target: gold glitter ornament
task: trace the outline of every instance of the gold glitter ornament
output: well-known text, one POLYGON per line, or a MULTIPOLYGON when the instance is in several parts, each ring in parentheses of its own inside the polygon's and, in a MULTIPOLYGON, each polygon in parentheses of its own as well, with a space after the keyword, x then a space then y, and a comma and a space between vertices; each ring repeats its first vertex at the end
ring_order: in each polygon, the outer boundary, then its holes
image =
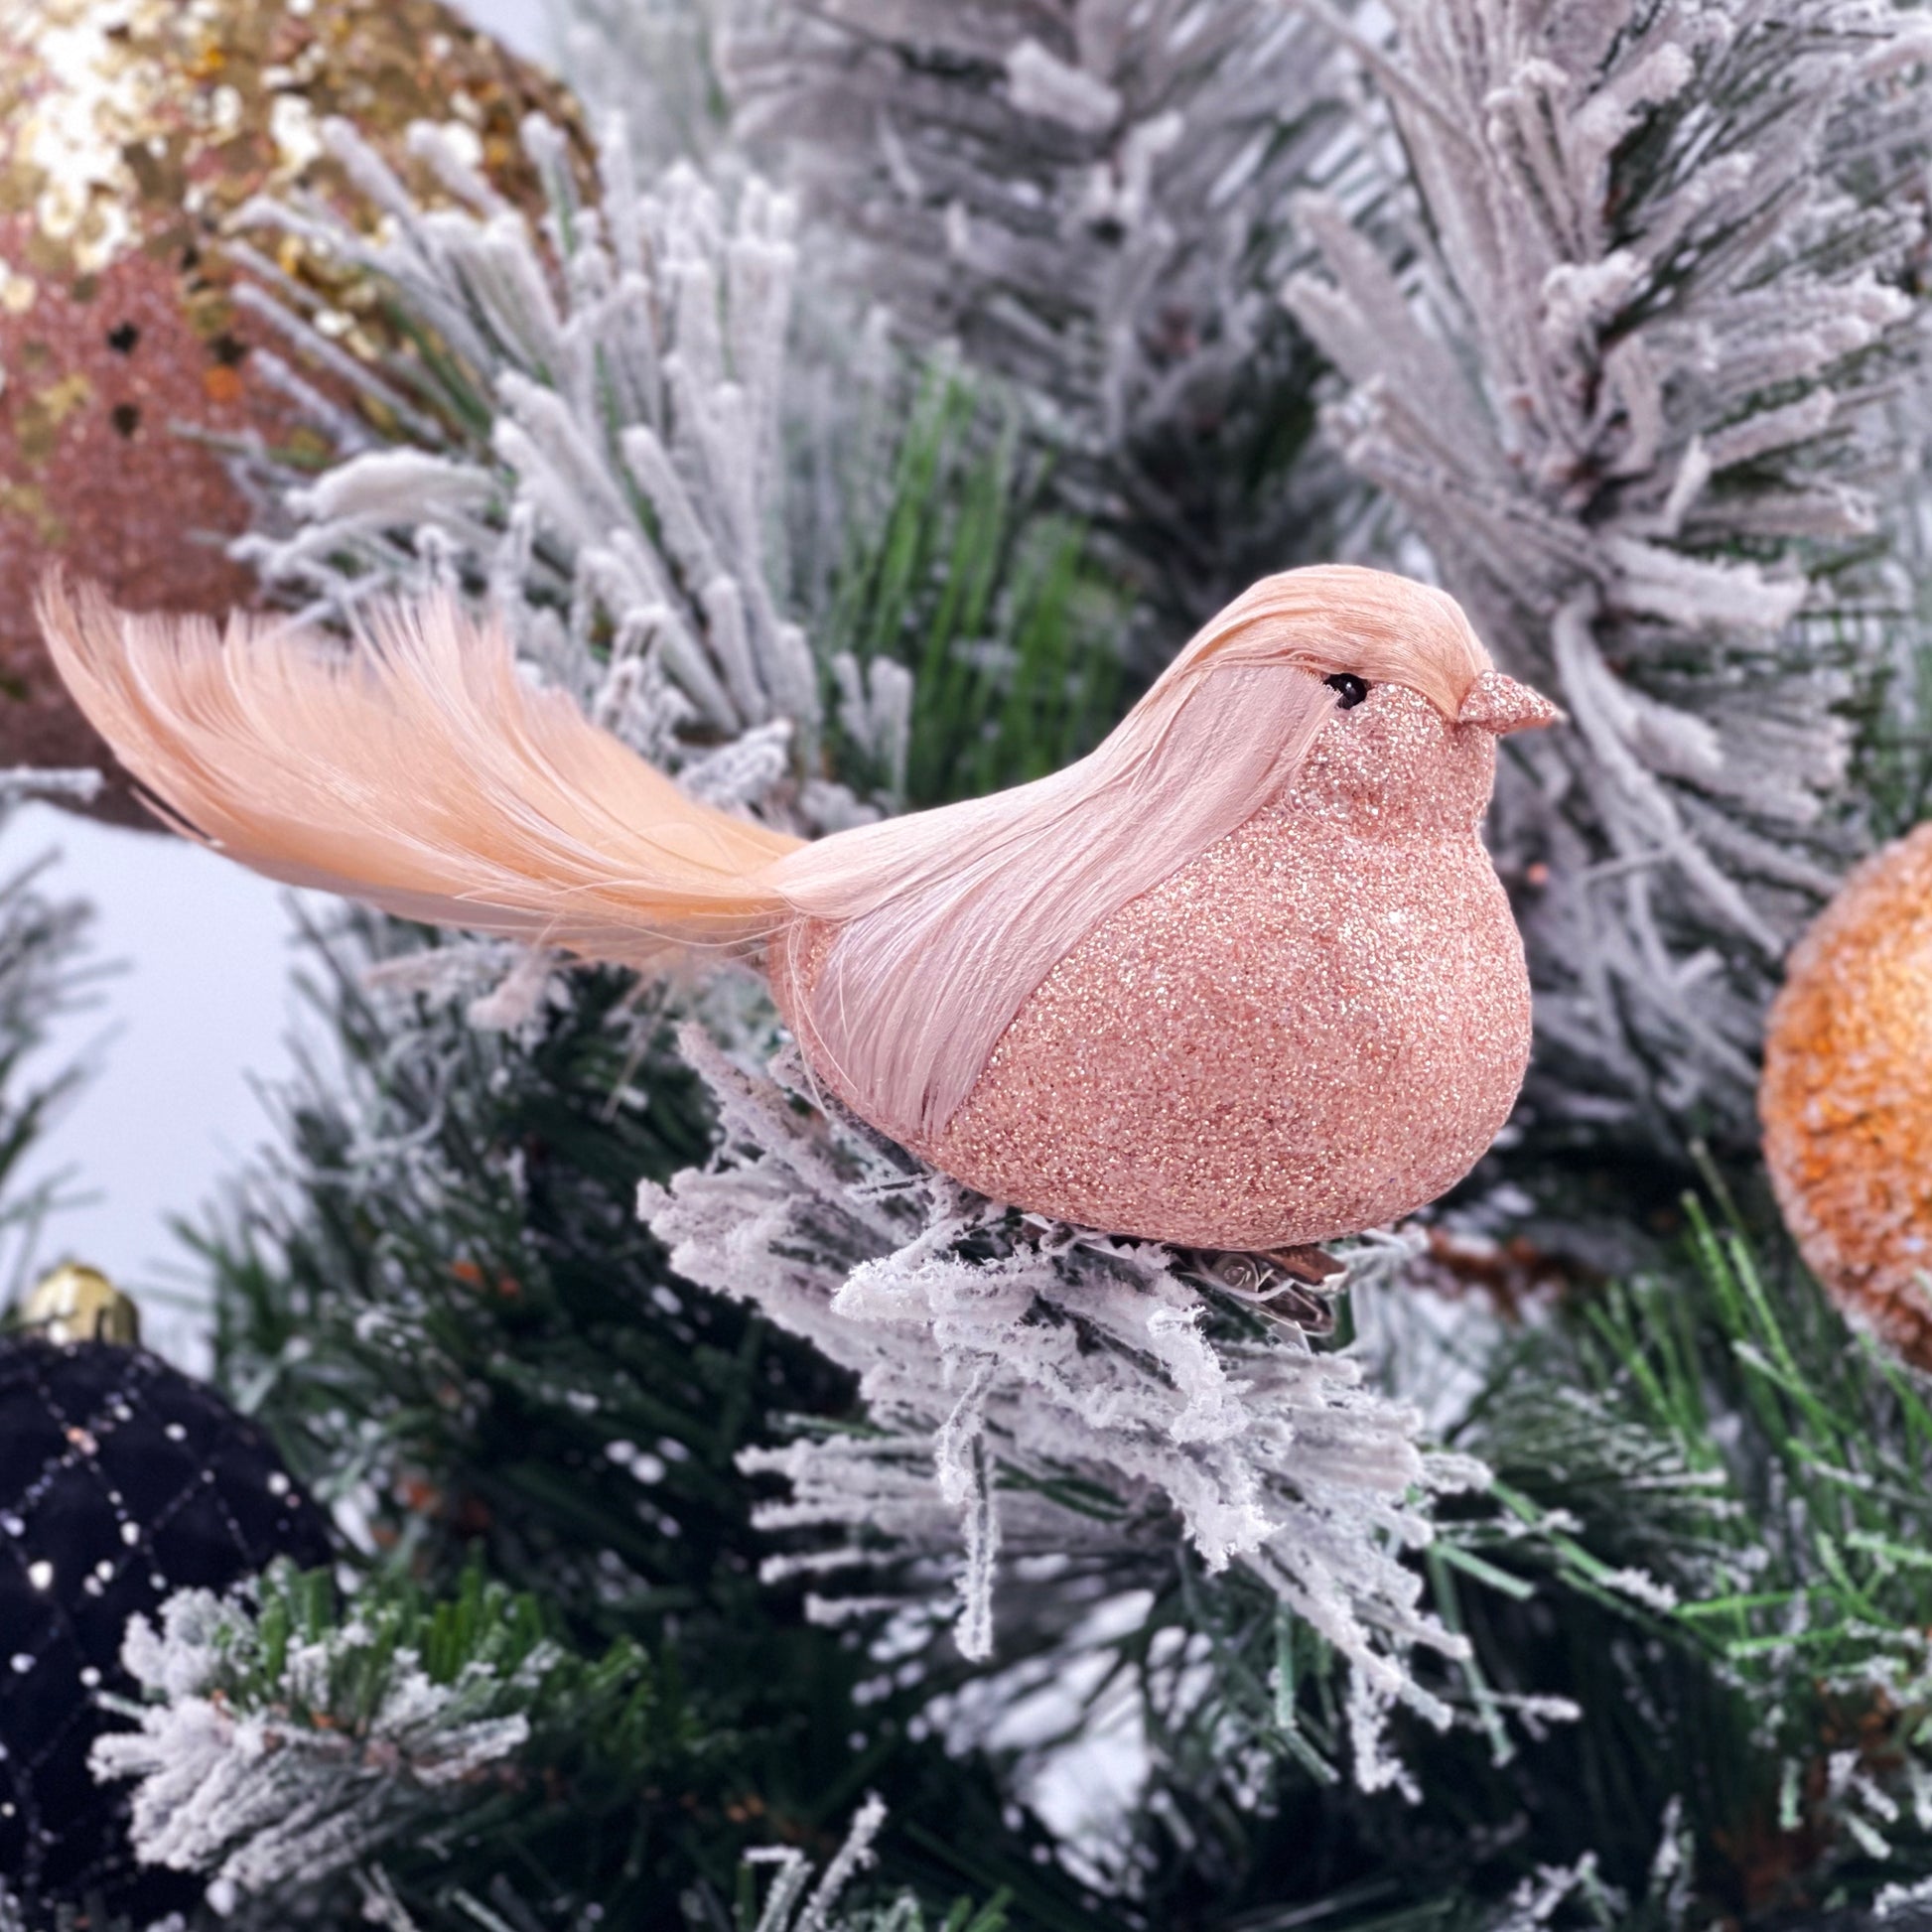
MULTIPOLYGON (((123 823, 155 828, 101 742, 68 701, 43 652, 31 613, 33 585, 56 557, 149 608, 215 613, 254 597, 252 574, 226 557, 224 543, 248 528, 251 507, 212 449, 177 430, 327 450, 253 363, 275 333, 233 302, 235 271, 222 249, 226 219, 255 194, 317 193, 366 226, 376 218, 322 148, 322 123, 345 118, 428 206, 449 198, 405 146, 412 121, 446 126, 500 195, 528 210, 542 206, 541 187, 517 140, 523 116, 539 111, 572 134, 588 180, 588 145, 568 94, 434 0, 0 0, 0 766, 101 765, 113 780, 89 809, 123 823)), ((387 340, 373 292, 311 260, 299 242, 275 241, 281 271, 325 287, 348 322, 347 350, 387 340)))
POLYGON ((1784 1217, 1809 1268, 1844 1309, 1918 1365, 1932 1369, 1932 824, 1927 823, 1860 865, 1793 950, 1769 1017, 1758 1100, 1766 1164, 1784 1217))

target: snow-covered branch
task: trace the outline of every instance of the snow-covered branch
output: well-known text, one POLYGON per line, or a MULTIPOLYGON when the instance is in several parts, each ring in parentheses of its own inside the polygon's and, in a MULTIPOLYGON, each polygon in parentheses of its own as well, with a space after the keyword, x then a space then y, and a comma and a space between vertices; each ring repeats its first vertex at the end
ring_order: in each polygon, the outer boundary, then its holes
POLYGON ((1304 195, 1296 208, 1324 265, 1289 281, 1287 302, 1352 385, 1325 420, 1350 465, 1399 499, 1502 663, 1563 701, 1574 727, 1506 761, 1493 826, 1499 859, 1518 886, 1540 993, 1540 1094, 1581 1117, 1640 1114, 1655 1128, 1700 1106, 1734 1124, 1747 1120, 1756 1032, 1773 962, 1857 837, 1838 801, 1854 731, 1842 708, 1885 663, 1898 586, 1864 563, 1917 428, 1907 367, 1918 343, 1910 264, 1923 224, 1905 180, 1925 155, 1924 89, 1902 81, 1932 51, 1921 16, 1857 0, 1676 0, 1606 8, 1592 0, 1451 8, 1395 0, 1398 83, 1382 87, 1403 168, 1355 199, 1304 195))
MULTIPOLYGON (((860 1429, 812 1433, 747 1456, 747 1469, 784 1476, 789 1494, 762 1511, 768 1529, 832 1531, 830 1546, 775 1554, 767 1572, 830 1579, 874 1569, 951 1570, 958 1594, 956 1640, 969 1658, 993 1655, 996 1576, 1002 1559, 1060 1557, 1078 1565, 1159 1568, 1184 1543, 1207 1572, 1238 1564, 1346 1659, 1355 1711, 1355 1776, 1368 1787, 1401 1777, 1380 1739, 1386 1712, 1399 1703, 1442 1725, 1453 1714, 1416 1675, 1418 1653, 1458 1660, 1464 1646, 1424 1604, 1421 1575, 1406 1558, 1433 1540, 1432 1498, 1484 1483, 1479 1463, 1426 1450, 1416 1411, 1371 1389, 1347 1353, 1318 1350, 1294 1323, 1182 1275, 1183 1259, 1163 1248, 1021 1218, 914 1165, 854 1122, 812 1109, 796 1061, 778 1062, 779 1084, 734 1065, 697 1028, 685 1028, 680 1046, 713 1090, 725 1125, 716 1164, 640 1189, 640 1211, 683 1276, 744 1300, 858 1374, 869 1423, 860 1429)), ((880 1599, 826 1595, 816 1605, 826 1617, 880 1599)))
POLYGON ((1019 386, 1067 457, 1061 482, 1083 513, 1134 532, 1136 558, 1159 552, 1158 588, 1207 608, 1243 587, 1234 580, 1306 554, 1318 519, 1311 495, 1276 473, 1285 426, 1300 416, 1315 364, 1274 295, 1301 248, 1288 218, 1291 194, 1330 165, 1341 119, 1325 38, 1276 0, 906 0, 890 8, 778 0, 721 43, 742 141, 782 148, 787 178, 847 257, 832 269, 882 304, 914 342, 957 341, 969 362, 1019 386))
POLYGON ((440 1683, 410 1649, 384 1656, 375 1631, 352 1620, 312 1643, 293 1642, 275 1661, 273 1696, 237 1696, 239 1683, 263 1669, 275 1644, 248 1598, 188 1589, 167 1600, 157 1626, 141 1615, 130 1622, 122 1661, 148 1698, 137 1729, 98 1738, 90 1759, 96 1778, 138 1778, 132 1813, 132 1839, 143 1862, 208 1873, 215 1898, 258 1892, 295 1880, 310 1884, 352 1863, 443 1808, 445 1794, 489 1775, 518 1753, 531 1729, 521 1707, 554 1658, 539 1650, 519 1659, 520 1684, 482 1663, 440 1683), (352 1724, 342 1722, 343 1682, 371 1676, 352 1724))
MULTIPOLYGON (((385 441, 344 411, 329 416, 342 460, 310 480, 270 468, 284 522, 237 545, 268 581, 309 596, 315 615, 340 616, 367 597, 450 578, 489 604, 537 671, 572 690, 595 718, 721 803, 757 803, 783 777, 810 773, 821 721, 819 671, 802 627, 787 614, 781 426, 795 253, 790 201, 751 178, 730 198, 682 164, 643 190, 633 181, 621 129, 608 131, 597 205, 579 201, 555 131, 533 117, 524 140, 553 197, 541 233, 475 177, 447 130, 417 126, 411 144, 468 206, 423 209, 346 123, 326 124, 328 146, 385 221, 366 234, 320 203, 253 202, 237 219, 244 236, 289 235, 326 269, 345 304, 387 290, 422 349, 357 358, 339 345, 353 317, 238 240, 235 256, 251 274, 238 299, 287 337, 298 359, 354 393, 397 440, 385 441)), ((890 738, 907 704, 904 674, 884 665, 866 712, 890 738)))

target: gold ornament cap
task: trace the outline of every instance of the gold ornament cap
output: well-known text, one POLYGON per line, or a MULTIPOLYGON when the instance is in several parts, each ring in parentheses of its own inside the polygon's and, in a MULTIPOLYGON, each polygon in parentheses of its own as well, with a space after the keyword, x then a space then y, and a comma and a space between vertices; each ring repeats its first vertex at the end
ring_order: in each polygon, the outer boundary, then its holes
POLYGON ((71 1262, 53 1269, 38 1282, 21 1305, 17 1321, 22 1329, 57 1343, 103 1341, 134 1348, 140 1341, 140 1320, 137 1306, 96 1269, 71 1262))

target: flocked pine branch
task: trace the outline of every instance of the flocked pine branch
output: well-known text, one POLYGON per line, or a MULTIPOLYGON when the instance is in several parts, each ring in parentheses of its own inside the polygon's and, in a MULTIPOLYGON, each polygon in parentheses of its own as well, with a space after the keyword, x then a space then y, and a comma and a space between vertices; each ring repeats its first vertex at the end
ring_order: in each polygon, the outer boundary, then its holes
POLYGON ((854 1902, 853 1889, 876 1861, 874 1847, 887 1820, 887 1806, 874 1794, 860 1806, 839 1849, 819 1870, 803 1853, 790 1846, 758 1847, 746 1854, 735 1910, 729 1914, 710 1896, 694 1892, 684 1900, 689 1932, 1002 1932, 1008 1921, 997 1903, 977 1908, 962 1900, 939 1922, 930 1917, 914 1893, 902 1890, 884 1904, 854 1902))
MULTIPOLYGON (((781 429, 794 253, 789 202, 753 178, 726 199, 686 166, 639 190, 619 130, 604 143, 597 205, 582 201, 557 132, 533 117, 523 135, 552 199, 541 233, 475 175, 447 131, 419 125, 411 142, 467 207, 421 208, 346 123, 328 123, 324 139, 386 224, 372 237, 319 203, 253 202, 237 218, 243 233, 291 233, 325 270, 343 309, 240 240, 233 251, 248 275, 236 297, 287 337, 297 361, 352 392, 388 438, 329 402, 291 363, 263 360, 335 437, 341 461, 305 482, 267 465, 288 527, 245 537, 237 548, 269 582, 307 595, 315 615, 341 615, 368 596, 450 577, 490 604, 521 653, 610 727, 715 803, 759 804, 781 783, 808 823, 841 822, 858 809, 849 795, 815 775, 821 713, 819 671, 803 630, 787 612, 781 429), (357 303, 389 304, 411 348, 353 356, 340 346, 357 303)), ((901 762, 908 680, 895 661, 841 666, 841 722, 889 775, 901 762)))
POLYGON ((395 1581, 366 1581, 346 1614, 337 1609, 330 1579, 280 1570, 221 1598, 203 1588, 178 1591, 153 1620, 131 1620, 122 1656, 146 1701, 128 1708, 138 1727, 104 1734, 92 1748, 96 1777, 136 1780, 130 1833, 142 1861, 207 1875, 217 1908, 266 1892, 311 1893, 335 1875, 393 1851, 406 1855, 460 1818, 470 1827, 515 1806, 526 1787, 540 1803, 543 1760, 615 1744, 637 1792, 688 1742, 641 1650, 621 1643, 596 1664, 575 1657, 546 1636, 540 1606, 470 1574, 459 1596, 436 1603, 395 1581))
POLYGON ((1296 257, 1289 197, 1332 160, 1339 119, 1324 38, 1275 0, 912 0, 890 8, 777 0, 722 39, 721 65, 744 142, 781 147, 787 179, 853 258, 827 270, 878 299, 913 341, 957 340, 970 363, 1018 384, 1063 456, 1061 482, 1076 509, 1129 539, 1123 547, 1170 604, 1201 617, 1259 572, 1307 557, 1335 508, 1292 483, 1317 361, 1281 312, 1274 291, 1296 257))
MULTIPOLYGON (((1493 1358, 1485 1393, 1460 1441, 1491 1462, 1512 1505, 1567 1522, 1568 1532, 1522 1547, 1522 1560, 1555 1559, 1551 1578, 1571 1600, 1563 1615, 1583 1653, 1604 1661, 1593 1705, 1624 1696, 1650 1715, 1641 1750, 1622 1745, 1616 1774, 1633 1796, 1682 1796, 1686 1825, 1705 1850, 1700 1883, 1714 1893, 1751 1882, 1732 1869, 1756 1857, 1796 1895, 1832 1887, 1863 1900, 1922 1875, 1932 1843, 1932 1753, 1922 1721, 1932 1689, 1932 1571, 1922 1553, 1931 1529, 1932 1409, 1924 1377, 1850 1330, 1782 1242, 1716 1226, 1691 1202, 1686 1256, 1519 1334, 1493 1358), (1604 1600, 1598 1585, 1611 1566, 1638 1568, 1650 1581, 1648 1602, 1604 1600)), ((1525 1624, 1492 1595, 1472 1620, 1480 1652, 1499 1661, 1526 1641, 1525 1624)), ((1595 1771, 1560 1761, 1539 1771, 1551 1789, 1588 1789, 1595 1771)), ((1586 1724, 1555 1739, 1556 1751, 1584 1751, 1596 1726, 1586 1724)), ((1590 1827, 1606 1853, 1630 1821, 1590 1827)))
POLYGON ((1186 1280, 1170 1250, 1022 1218, 923 1169, 853 1121, 802 1109, 804 1081, 794 1060, 777 1063, 782 1086, 736 1067, 693 1026, 679 1042, 712 1089, 724 1123, 721 1155, 711 1168, 640 1188, 640 1210, 684 1277, 743 1300, 859 1375, 866 1426, 802 1430, 788 1446, 741 1454, 746 1470, 782 1475, 788 1494, 759 1513, 768 1530, 831 1532, 816 1548, 773 1555, 765 1574, 851 1586, 819 1595, 816 1613, 832 1618, 881 1606, 862 1582, 874 1570, 954 1579, 957 1644, 969 1658, 993 1655, 995 1580, 1003 1562, 1045 1561, 1080 1572, 1161 1573, 1184 1543, 1209 1574, 1237 1565, 1346 1663, 1354 1777, 1366 1789, 1403 1781, 1383 1732, 1398 1705, 1441 1726, 1456 1715, 1417 1665, 1421 1655, 1459 1662, 1465 1646, 1429 1608, 1414 1555, 1434 1542, 1433 1499, 1483 1485, 1481 1464, 1425 1448, 1417 1412, 1374 1391, 1346 1353, 1317 1351, 1298 1326, 1186 1280))
POLYGON ((1450 7, 1393 0, 1399 46, 1377 70, 1403 163, 1358 224, 1338 199, 1309 195, 1296 207, 1324 264, 1290 281, 1288 304, 1353 384, 1325 421, 1349 463, 1399 499, 1500 660, 1565 704, 1574 723, 1506 760, 1491 828, 1500 859, 1515 881, 1539 989, 1539 1092, 1569 1118, 1640 1117, 1653 1132, 1693 1116, 1733 1128, 1748 1120, 1754 1042, 1774 961, 1857 836, 1839 796, 1855 727, 1845 712, 1882 666, 1900 586, 1875 564, 1915 418, 1906 368, 1918 341, 1913 257, 1923 229, 1912 182, 1927 153, 1924 21, 1910 11, 1857 0, 1655 0, 1450 7))
POLYGON ((1400 499, 1501 660, 1569 706, 1574 726, 1508 761, 1493 822, 1499 857, 1518 880, 1540 997, 1542 1090, 1574 1113, 1747 1119, 1754 1036, 1776 954, 1833 875, 1849 832, 1834 804, 1854 727, 1838 711, 1884 653, 1882 615, 1898 589, 1866 567, 1911 424, 1904 374, 1917 317, 1907 286, 1919 212, 1895 192, 1924 148, 1921 93, 1900 80, 1932 48, 1911 13, 1827 0, 1701 6, 1396 6, 1400 60, 1384 97, 1410 168, 1408 212, 1378 246, 1332 198, 1298 203, 1326 270, 1294 278, 1288 302, 1354 384, 1328 426, 1353 465, 1400 499))
POLYGON ((251 207, 251 222, 293 228, 312 266, 300 283, 241 241, 235 252, 254 277, 243 299, 277 321, 302 360, 357 394, 360 415, 347 415, 272 354, 263 373, 289 384, 337 452, 319 477, 266 450, 244 453, 247 474, 273 500, 264 528, 239 545, 274 588, 337 616, 366 597, 450 577, 495 609, 531 665, 706 799, 830 828, 865 813, 853 793, 893 806, 1033 777, 1078 755, 1111 723, 1121 613, 1075 522, 1042 512, 1040 462, 1017 446, 1002 405, 954 369, 906 369, 881 339, 818 300, 787 334, 793 263, 785 202, 750 179, 725 192, 676 165, 640 196, 621 160, 611 163, 595 207, 584 207, 542 124, 525 129, 555 194, 545 232, 481 198, 444 131, 418 130, 417 143, 479 201, 474 210, 415 207, 345 127, 326 131, 390 224, 376 243, 318 206, 251 207), (361 330, 354 317, 379 304, 386 328, 361 330), (378 343, 397 335, 413 347, 384 355, 378 343))

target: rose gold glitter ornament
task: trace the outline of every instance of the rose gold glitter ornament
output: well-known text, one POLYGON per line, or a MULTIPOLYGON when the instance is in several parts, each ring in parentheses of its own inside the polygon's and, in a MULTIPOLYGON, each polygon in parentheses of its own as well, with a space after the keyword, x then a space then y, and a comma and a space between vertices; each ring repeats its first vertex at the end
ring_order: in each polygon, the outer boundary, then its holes
MULTIPOLYGON (((105 764, 116 777, 93 809, 119 821, 154 829, 96 736, 66 698, 32 623, 32 590, 50 559, 59 557, 147 608, 222 611, 252 596, 252 576, 225 556, 223 542, 247 528, 250 507, 210 447, 175 432, 181 427, 326 455, 326 446, 252 365, 267 331, 231 301, 234 273, 221 251, 225 219, 254 193, 319 192, 351 216, 373 219, 321 149, 320 124, 331 115, 346 118, 428 202, 436 186, 404 149, 406 127, 419 118, 454 124, 499 192, 529 207, 541 204, 539 186, 516 141, 520 118, 537 109, 574 132, 578 117, 562 90, 431 0, 33 0, 0 8, 0 765, 105 764)), ((379 324, 370 291, 336 284, 352 353, 379 324)), ((293 243, 277 244, 282 271, 316 282, 321 270, 293 243)))
POLYGON ((1794 949, 1768 1023, 1759 1104, 1767 1166, 1784 1216, 1808 1266, 1843 1307, 1923 1368, 1932 1364, 1932 825, 1928 823, 1860 865, 1794 949))
POLYGON ((334 886, 399 912, 543 940, 593 956, 650 965, 672 947, 764 944, 775 998, 819 1079, 857 1113, 970 1186, 1042 1215, 1195 1248, 1268 1250, 1316 1242, 1398 1217, 1442 1193, 1472 1167, 1511 1111, 1530 1048, 1530 996, 1521 943, 1479 834, 1501 734, 1554 721, 1554 707, 1493 669, 1457 606, 1442 592, 1378 572, 1335 566, 1267 578, 1207 625, 1095 753, 1050 777, 991 797, 841 832, 809 845, 696 803, 574 709, 518 679, 501 639, 477 634, 447 603, 391 613, 354 659, 244 623, 222 640, 51 592, 43 609, 56 658, 83 708, 173 812, 231 856, 296 884, 334 886))

